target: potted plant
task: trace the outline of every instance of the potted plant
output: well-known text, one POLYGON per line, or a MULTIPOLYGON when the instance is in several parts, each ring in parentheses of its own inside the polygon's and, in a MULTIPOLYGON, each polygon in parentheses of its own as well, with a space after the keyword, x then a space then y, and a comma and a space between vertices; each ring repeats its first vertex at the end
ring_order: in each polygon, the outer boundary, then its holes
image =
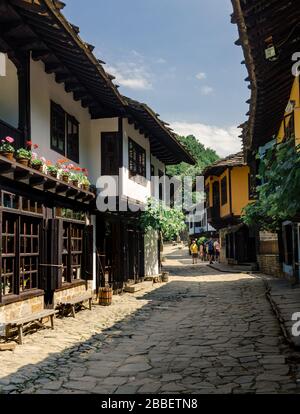
POLYGON ((71 174, 69 169, 67 168, 62 168, 64 169, 60 170, 60 177, 64 182, 68 183, 70 180, 70 178, 71 174))
POLYGON ((81 177, 80 184, 82 189, 86 191, 90 191, 89 190, 91 184, 88 178, 86 178, 88 177, 84 175, 81 177))
POLYGON ((49 174, 51 176, 55 178, 57 178, 58 174, 58 167, 55 165, 48 164, 47 167, 47 174, 49 174))
POLYGON ((30 150, 23 148, 21 148, 16 151, 16 156, 17 162, 25 166, 28 166, 30 161, 32 157, 32 154, 30 150))
POLYGON ((41 159, 35 158, 37 159, 32 159, 31 162, 31 167, 36 170, 42 172, 43 170, 43 165, 44 165, 41 159))
POLYGON ((79 185, 79 178, 78 174, 74 173, 71 173, 70 176, 70 181, 74 186, 78 187, 79 185))
POLYGON ((13 160, 14 159, 14 155, 15 149, 13 145, 12 145, 15 141, 13 138, 8 136, 8 137, 1 141, 0 150, 1 155, 9 159, 9 160, 13 160))

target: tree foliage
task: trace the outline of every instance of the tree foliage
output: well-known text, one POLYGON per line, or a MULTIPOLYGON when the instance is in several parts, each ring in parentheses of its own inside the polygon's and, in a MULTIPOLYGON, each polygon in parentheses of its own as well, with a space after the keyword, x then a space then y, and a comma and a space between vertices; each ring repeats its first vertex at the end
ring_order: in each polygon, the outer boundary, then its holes
POLYGON ((201 176, 204 169, 209 165, 213 163, 219 159, 219 158, 215 151, 209 148, 205 148, 203 144, 199 142, 195 136, 190 135, 186 137, 182 136, 178 136, 178 139, 183 146, 192 154, 196 161, 196 165, 192 166, 186 163, 182 163, 177 165, 168 167, 167 173, 172 176, 190 176, 192 177, 201 176))
POLYGON ((279 144, 267 152, 265 156, 260 159, 259 178, 262 184, 257 188, 258 196, 256 201, 245 208, 243 220, 247 225, 256 225, 261 229, 275 231, 279 230, 283 221, 294 218, 300 211, 300 146, 295 148, 293 139, 284 143, 279 144))
POLYGON ((145 231, 152 229, 162 233, 163 238, 166 240, 171 240, 178 236, 186 228, 185 221, 185 217, 182 211, 177 209, 172 209, 165 207, 163 204, 151 199, 148 200, 147 208, 141 213, 140 223, 142 227, 145 231))

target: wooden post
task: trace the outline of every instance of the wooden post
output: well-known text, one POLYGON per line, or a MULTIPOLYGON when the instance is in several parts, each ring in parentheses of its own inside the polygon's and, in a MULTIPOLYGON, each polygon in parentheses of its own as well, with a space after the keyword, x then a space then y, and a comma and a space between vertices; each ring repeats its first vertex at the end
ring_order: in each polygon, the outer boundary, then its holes
POLYGON ((23 345, 23 325, 19 325, 18 328, 18 335, 19 345, 23 345))

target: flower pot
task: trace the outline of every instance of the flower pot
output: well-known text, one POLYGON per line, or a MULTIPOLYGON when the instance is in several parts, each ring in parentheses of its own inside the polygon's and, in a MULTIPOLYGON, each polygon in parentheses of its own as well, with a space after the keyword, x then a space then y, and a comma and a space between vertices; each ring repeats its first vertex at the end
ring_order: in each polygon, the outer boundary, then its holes
POLYGON ((29 159, 25 158, 17 158, 17 162, 24 166, 28 167, 29 165, 29 159))
POLYGON ((89 191, 90 186, 87 184, 82 184, 81 186, 84 191, 89 191))
POLYGON ((62 181, 67 182, 65 183, 69 183, 69 176, 67 175, 62 175, 61 177, 62 181))
POLYGON ((72 183, 75 187, 78 187, 79 185, 79 181, 77 180, 73 180, 72 183))
POLYGON ((43 165, 37 165, 34 164, 30 166, 35 170, 40 171, 38 172, 43 172, 43 165))
POLYGON ((1 155, 8 159, 12 161, 14 160, 14 153, 10 152, 1 152, 1 155))
POLYGON ((55 178, 57 178, 58 173, 53 171, 48 171, 48 173, 47 174, 52 177, 55 178))

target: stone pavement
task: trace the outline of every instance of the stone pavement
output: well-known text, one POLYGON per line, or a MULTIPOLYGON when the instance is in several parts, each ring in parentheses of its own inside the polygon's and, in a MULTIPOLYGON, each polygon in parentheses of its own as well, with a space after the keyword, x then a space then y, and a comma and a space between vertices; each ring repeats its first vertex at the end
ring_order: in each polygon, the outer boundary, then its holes
MULTIPOLYGON (((270 278, 271 277, 264 277, 265 282, 268 290, 267 294, 268 298, 281 325, 282 329, 287 341, 294 347, 299 350, 300 348, 300 336, 293 336, 292 328, 296 321, 292 321, 293 314, 300 312, 300 286, 298 285, 293 286, 286 280, 270 278)), ((297 320, 299 320, 298 316, 297 320)))
POLYGON ((165 269, 171 272, 170 283, 162 285, 149 285, 145 290, 132 295, 127 294, 114 298, 114 305, 109 308, 94 307, 93 312, 85 311, 79 313, 76 319, 68 318, 57 321, 55 332, 41 331, 25 338, 25 344, 13 353, 7 352, 0 354, 0 385, 3 393, 36 393, 41 394, 58 393, 62 394, 165 393, 285 393, 298 392, 297 371, 294 364, 294 358, 281 333, 280 326, 266 297, 264 281, 260 277, 242 274, 223 274, 202 264, 193 266, 186 250, 181 251, 168 247, 168 260, 165 264, 165 269))

